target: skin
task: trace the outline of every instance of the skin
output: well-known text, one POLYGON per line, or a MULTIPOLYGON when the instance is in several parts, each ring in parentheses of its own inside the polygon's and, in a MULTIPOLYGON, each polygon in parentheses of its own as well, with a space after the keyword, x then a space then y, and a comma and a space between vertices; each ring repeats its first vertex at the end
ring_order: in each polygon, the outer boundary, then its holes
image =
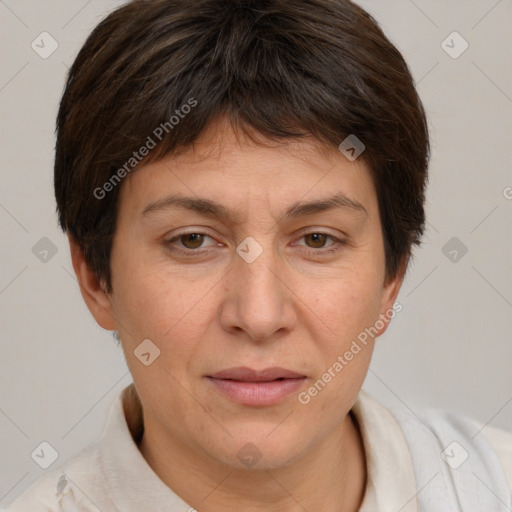
POLYGON ((228 511, 285 511, 322 510, 328 512, 357 511, 363 498, 367 477, 364 448, 359 430, 350 413, 366 375, 374 345, 373 339, 305 406, 298 401, 298 393, 307 390, 348 349, 357 335, 391 310, 403 280, 403 271, 393 280, 386 280, 383 238, 376 194, 368 168, 361 157, 352 163, 344 155, 312 138, 257 144, 234 132, 222 118, 211 124, 191 148, 142 167, 123 181, 111 260, 113 293, 109 296, 88 267, 79 249, 70 238, 72 259, 84 299, 100 327, 119 331, 125 356, 143 406, 145 430, 139 449, 156 474, 191 506, 205 512, 228 511), (256 407, 235 403, 212 386, 206 376, 237 365, 260 369, 279 366, 307 376, 299 391, 271 406, 256 407), (233 212, 234 219, 218 219, 179 207, 163 208, 142 216, 144 208, 171 193, 217 201, 233 212), (288 219, 283 213, 293 202, 318 200, 340 192, 364 206, 366 212, 345 206, 288 219), (147 367, 134 356, 135 348, 147 337, 161 350, 160 356, 147 367), (249 264, 235 252, 238 245, 250 235, 263 247, 262 255, 249 264), (262 456, 252 468, 246 467, 236 454, 250 441, 262 456), (205 254, 193 256, 179 255, 175 248, 185 251, 206 250, 205 254), (181 236, 183 232, 207 234, 202 240, 181 236), (311 233, 325 233, 345 243, 338 243, 328 236, 316 237, 311 233))

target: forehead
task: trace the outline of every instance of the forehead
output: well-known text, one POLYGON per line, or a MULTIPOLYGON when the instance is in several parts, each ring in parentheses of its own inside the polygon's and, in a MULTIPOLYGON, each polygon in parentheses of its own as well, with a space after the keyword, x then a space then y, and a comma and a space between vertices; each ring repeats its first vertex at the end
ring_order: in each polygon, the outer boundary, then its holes
POLYGON ((369 168, 362 158, 350 162, 338 149, 321 142, 311 136, 280 141, 266 139, 253 132, 249 138, 242 131, 235 131, 227 121, 222 119, 210 125, 192 145, 147 165, 143 165, 127 178, 121 189, 121 203, 130 203, 130 210, 142 213, 157 203, 164 201, 170 194, 199 199, 210 199, 230 210, 244 211, 253 203, 263 209, 270 204, 279 204, 290 211, 300 198, 304 202, 336 195, 345 197, 347 206, 350 202, 364 206, 369 214, 376 196, 369 168))

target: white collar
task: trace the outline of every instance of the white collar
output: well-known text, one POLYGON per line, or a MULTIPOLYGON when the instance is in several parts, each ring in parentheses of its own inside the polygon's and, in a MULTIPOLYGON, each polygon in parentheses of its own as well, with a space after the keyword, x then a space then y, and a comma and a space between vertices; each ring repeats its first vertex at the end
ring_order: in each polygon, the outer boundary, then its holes
POLYGON ((398 423, 390 411, 378 402, 364 390, 360 390, 357 400, 351 410, 357 419, 365 447, 367 470, 368 474, 366 492, 359 512, 418 512, 417 493, 413 465, 409 449, 406 440, 398 423))

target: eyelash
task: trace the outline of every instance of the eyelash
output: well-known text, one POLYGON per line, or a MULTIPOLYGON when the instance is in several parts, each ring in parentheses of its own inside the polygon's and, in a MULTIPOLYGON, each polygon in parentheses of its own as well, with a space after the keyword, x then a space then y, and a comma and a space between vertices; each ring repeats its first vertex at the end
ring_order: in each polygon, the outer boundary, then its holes
MULTIPOLYGON (((316 255, 314 256, 331 254, 335 253, 342 249, 346 242, 335 237, 328 233, 320 231, 311 231, 302 235, 299 239, 301 239, 308 235, 317 234, 324 235, 331 239, 334 243, 326 248, 313 249, 309 248, 306 252, 310 255, 316 255)), ((197 235, 204 235, 212 239, 214 238, 205 233, 195 231, 186 233, 182 233, 165 242, 165 245, 169 247, 173 252, 190 257, 202 255, 208 252, 208 249, 186 249, 184 250, 177 247, 174 242, 188 235, 196 234, 197 235)))

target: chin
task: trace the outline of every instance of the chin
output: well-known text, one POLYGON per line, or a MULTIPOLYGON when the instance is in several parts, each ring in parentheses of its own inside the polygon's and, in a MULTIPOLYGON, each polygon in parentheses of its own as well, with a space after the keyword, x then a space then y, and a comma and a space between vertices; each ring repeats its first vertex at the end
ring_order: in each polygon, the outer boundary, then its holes
POLYGON ((265 429, 259 428, 244 428, 244 434, 235 435, 225 438, 218 442, 212 440, 212 444, 206 448, 210 456, 225 465, 237 470, 274 470, 288 466, 297 461, 307 448, 304 441, 309 437, 303 433, 295 435, 289 428, 283 428, 278 432, 280 426, 270 428, 266 425, 265 429), (272 428, 276 429, 273 433, 272 428))

